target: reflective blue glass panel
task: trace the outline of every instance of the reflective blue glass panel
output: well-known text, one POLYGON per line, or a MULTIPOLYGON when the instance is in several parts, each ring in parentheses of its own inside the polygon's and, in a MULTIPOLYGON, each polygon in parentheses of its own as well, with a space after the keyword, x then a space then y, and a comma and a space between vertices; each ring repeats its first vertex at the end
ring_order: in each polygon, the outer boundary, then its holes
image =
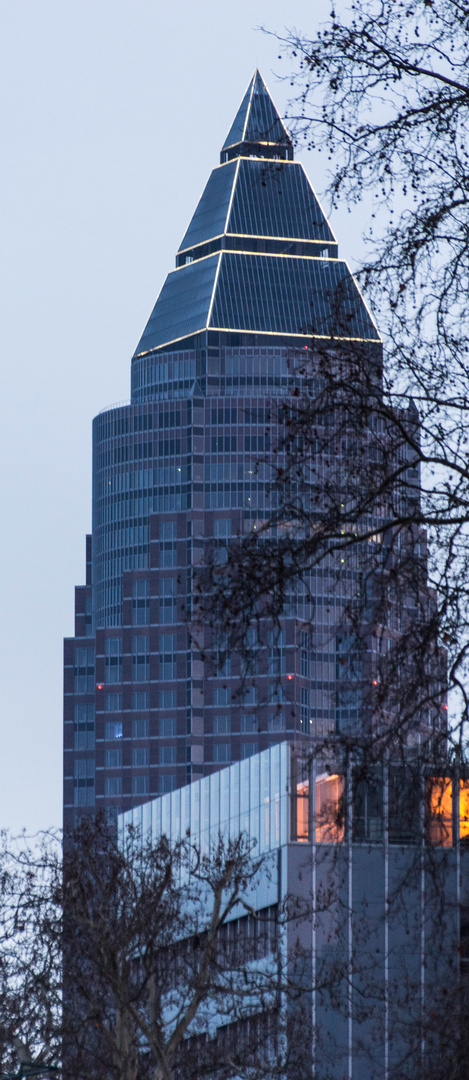
POLYGON ((300 239, 336 241, 303 168, 299 162, 283 162, 272 160, 254 160, 242 159, 239 163, 239 168, 227 230, 230 233, 300 239))
POLYGON ((286 142, 285 130, 275 106, 261 77, 257 74, 244 133, 244 141, 286 142))
POLYGON ((324 259, 315 260, 223 252, 210 324, 214 328, 226 328, 280 334, 317 335, 326 337, 379 339, 378 334, 346 263, 324 259))
POLYGON ((255 142, 259 141, 278 142, 284 143, 287 138, 285 130, 278 113, 260 74, 256 71, 243 99, 223 146, 222 150, 243 141, 255 142))
POLYGON ((156 302, 155 306, 136 350, 136 354, 153 349, 167 342, 190 335, 205 327, 210 304, 219 256, 218 252, 209 258, 192 263, 169 274, 156 302))
POLYGON ((219 235, 224 233, 230 198, 236 169, 236 161, 232 161, 214 170, 211 175, 180 246, 179 250, 185 250, 219 235))

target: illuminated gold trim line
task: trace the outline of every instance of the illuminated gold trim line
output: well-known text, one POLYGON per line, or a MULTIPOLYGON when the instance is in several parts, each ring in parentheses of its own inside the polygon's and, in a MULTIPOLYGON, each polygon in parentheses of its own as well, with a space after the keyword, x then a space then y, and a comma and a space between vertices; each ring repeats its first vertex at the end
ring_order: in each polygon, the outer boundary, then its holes
POLYGON ((344 262, 351 275, 355 286, 363 304, 365 309, 367 312, 371 321, 375 328, 380 340, 382 340, 380 335, 378 326, 371 312, 360 288, 347 262, 344 262))
MULTIPOLYGON (((251 82, 251 89, 248 106, 246 112, 242 135, 242 141, 244 141, 248 118, 251 110, 252 99, 256 80, 257 72, 257 68, 251 82)), ((236 145, 235 143, 231 145, 236 145)))
MULTIPOLYGON (((330 229, 331 235, 335 238, 335 234, 332 228, 328 218, 325 213, 321 203, 318 197, 315 189, 306 171, 304 164, 300 161, 298 163, 303 171, 304 175, 309 186, 312 192, 323 215, 329 229, 330 229)), ((338 243, 337 238, 334 243, 338 243)))
POLYGON ((279 146, 283 147, 284 143, 280 142, 279 140, 269 141, 256 139, 254 140, 245 140, 243 136, 243 139, 231 144, 225 145, 223 148, 223 152, 245 142, 250 143, 251 141, 253 145, 264 146, 279 146))
POLYGON ((253 252, 242 249, 219 249, 190 262, 174 268, 168 272, 168 278, 170 274, 178 273, 182 270, 186 270, 208 259, 223 255, 228 257, 235 254, 245 256, 254 256, 260 258, 284 259, 323 263, 341 263, 347 267, 349 274, 353 277, 347 264, 344 260, 327 256, 310 255, 306 256, 302 255, 293 255, 282 253, 253 252))
POLYGON ((207 316, 207 325, 209 325, 212 313, 213 306, 214 302, 218 279, 221 263, 221 258, 222 252, 219 252, 219 259, 218 264, 214 278, 212 293, 210 301, 209 308, 207 316))
POLYGON ((241 328, 230 328, 218 326, 208 326, 203 329, 219 332, 238 333, 245 333, 268 336, 321 340, 326 340, 334 342, 339 341, 346 341, 368 343, 376 343, 377 338, 349 337, 343 337, 327 335, 312 334, 314 333, 305 334, 298 332, 271 331, 241 328))
MULTIPOLYGON (((192 222, 210 180, 212 173, 216 170, 214 168, 203 188, 190 222, 188 228, 192 222)), ((235 167, 232 179, 232 192, 230 198, 232 198, 234 189, 234 183, 237 173, 237 168, 235 167)), ((233 160, 223 163, 215 168, 220 168, 225 165, 229 165, 233 166, 234 162, 233 160)), ((176 256, 183 252, 191 249, 190 247, 183 249, 177 249, 176 256)), ((216 239, 219 237, 210 237, 209 240, 216 239)), ((209 241, 203 241, 200 243, 205 243, 209 241)), ((188 230, 187 228, 184 237, 188 230)), ((197 244, 192 246, 198 246, 197 244)))
POLYGON ((212 242, 225 236, 230 237, 251 239, 276 240, 283 242, 289 242, 328 245, 338 246, 337 240, 323 240, 311 239, 303 237, 295 237, 273 236, 274 235, 256 233, 250 234, 227 232, 225 226, 225 232, 211 236, 205 240, 184 249, 179 249, 176 255, 181 255, 188 251, 195 250, 207 243, 212 242))
POLYGON ((236 333, 254 334, 262 336, 272 336, 286 338, 298 338, 308 340, 321 340, 335 342, 351 342, 372 343, 376 344, 381 342, 381 338, 345 337, 326 335, 313 334, 313 333, 306 334, 290 332, 259 330, 235 327, 224 327, 204 325, 197 329, 180 336, 173 339, 169 339, 157 346, 134 355, 132 359, 138 359, 151 354, 157 349, 159 350, 170 344, 174 344, 187 338, 203 332, 212 330, 217 332, 236 333))
POLYGON ((226 234, 227 229, 231 213, 235 190, 236 185, 238 176, 239 168, 239 160, 238 158, 236 165, 229 202, 225 223, 224 230, 224 234, 226 234))
MULTIPOLYGON (((224 231, 223 233, 217 234, 213 236, 208 237, 206 241, 201 241, 196 244, 183 249, 178 249, 176 256, 183 254, 188 251, 196 250, 197 248, 202 246, 207 243, 220 239, 226 234, 224 231)), ((215 252, 210 253, 215 255, 215 252)))
MULTIPOLYGON (((209 255, 202 255, 203 258, 192 260, 196 262, 203 262, 207 259, 211 259, 218 255, 253 255, 257 258, 262 259, 295 259, 307 262, 335 262, 346 267, 353 283, 356 288, 367 314, 374 326, 380 342, 381 339, 378 327, 374 318, 362 294, 361 289, 354 278, 347 261, 344 259, 335 259, 330 256, 312 255, 288 255, 278 252, 250 252, 240 251, 237 247, 225 248, 219 252, 213 252, 209 255)), ((171 273, 176 273, 180 270, 186 270, 193 265, 193 262, 186 262, 182 267, 175 267, 167 276, 171 273)), ((347 340, 354 341, 371 341, 375 339, 371 338, 347 338, 347 340)), ((219 265, 216 272, 218 277, 219 265)), ((218 264, 222 264, 222 258, 218 264)))

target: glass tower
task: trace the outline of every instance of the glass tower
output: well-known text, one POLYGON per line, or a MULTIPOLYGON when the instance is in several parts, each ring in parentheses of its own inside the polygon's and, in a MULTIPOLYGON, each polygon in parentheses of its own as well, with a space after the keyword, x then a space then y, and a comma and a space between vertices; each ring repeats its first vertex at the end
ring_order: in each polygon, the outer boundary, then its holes
MULTIPOLYGON (((335 659, 324 635, 319 679, 302 625, 302 598, 296 599, 278 634, 266 641, 253 678, 239 691, 242 671, 235 657, 211 665, 207 658, 210 642, 201 643, 191 631, 194 573, 208 547, 214 553, 267 518, 274 504, 266 455, 276 439, 276 410, 280 401, 298 395, 305 355, 330 342, 344 350, 357 341, 379 358, 380 336, 346 263, 338 258, 337 243, 301 163, 294 160, 292 143, 260 75, 255 73, 221 151, 221 162, 211 174, 132 359, 130 404, 100 412, 93 424, 93 534, 87 538, 87 584, 76 589, 75 637, 65 641, 65 731, 64 806, 67 823, 87 808, 126 810, 285 739, 324 735, 341 722, 334 690, 335 659)), ((317 608, 322 603, 321 582, 317 577, 317 608)))

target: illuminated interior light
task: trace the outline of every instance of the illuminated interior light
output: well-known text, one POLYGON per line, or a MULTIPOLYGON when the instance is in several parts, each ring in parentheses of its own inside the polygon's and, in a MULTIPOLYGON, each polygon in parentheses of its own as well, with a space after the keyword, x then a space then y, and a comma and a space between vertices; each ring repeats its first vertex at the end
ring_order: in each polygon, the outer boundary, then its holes
POLYGON ((452 780, 447 777, 429 777, 426 782, 427 839, 430 844, 437 846, 451 847, 453 842, 452 797, 452 780))
POLYGON ((461 839, 469 839, 469 780, 465 779, 461 779, 459 783, 459 833, 461 839))
POLYGON ((315 837, 317 843, 339 843, 343 841, 344 837, 343 803, 344 785, 344 777, 337 774, 324 774, 316 777, 316 814, 315 837))
POLYGON ((309 837, 309 781, 297 783, 296 814, 296 837, 297 841, 304 842, 308 841, 309 837))

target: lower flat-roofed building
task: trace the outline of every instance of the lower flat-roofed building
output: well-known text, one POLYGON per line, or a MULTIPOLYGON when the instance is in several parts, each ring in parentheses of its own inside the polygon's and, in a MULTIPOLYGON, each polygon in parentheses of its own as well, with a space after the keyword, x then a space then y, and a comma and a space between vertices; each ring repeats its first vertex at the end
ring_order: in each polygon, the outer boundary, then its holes
MULTIPOLYGON (((323 1080, 381 1080, 441 1076, 455 1065, 464 1015, 464 962, 469 906, 469 781, 444 769, 426 769, 411 761, 366 767, 356 759, 345 766, 338 760, 316 761, 290 743, 279 744, 119 816, 121 837, 127 826, 137 827, 144 839, 166 836, 174 842, 188 834, 195 847, 206 854, 221 836, 236 838, 243 831, 256 843, 252 853, 265 859, 246 900, 249 909, 240 905, 232 912, 224 933, 235 939, 270 925, 262 940, 277 958, 278 988, 259 1008, 250 996, 251 1023, 268 1034, 262 1053, 272 1060, 265 1076, 319 1077, 323 1080)), ((212 1015, 207 1038, 220 1040, 220 1047, 236 1032, 236 1021, 225 1008, 222 1015, 212 1015)))

